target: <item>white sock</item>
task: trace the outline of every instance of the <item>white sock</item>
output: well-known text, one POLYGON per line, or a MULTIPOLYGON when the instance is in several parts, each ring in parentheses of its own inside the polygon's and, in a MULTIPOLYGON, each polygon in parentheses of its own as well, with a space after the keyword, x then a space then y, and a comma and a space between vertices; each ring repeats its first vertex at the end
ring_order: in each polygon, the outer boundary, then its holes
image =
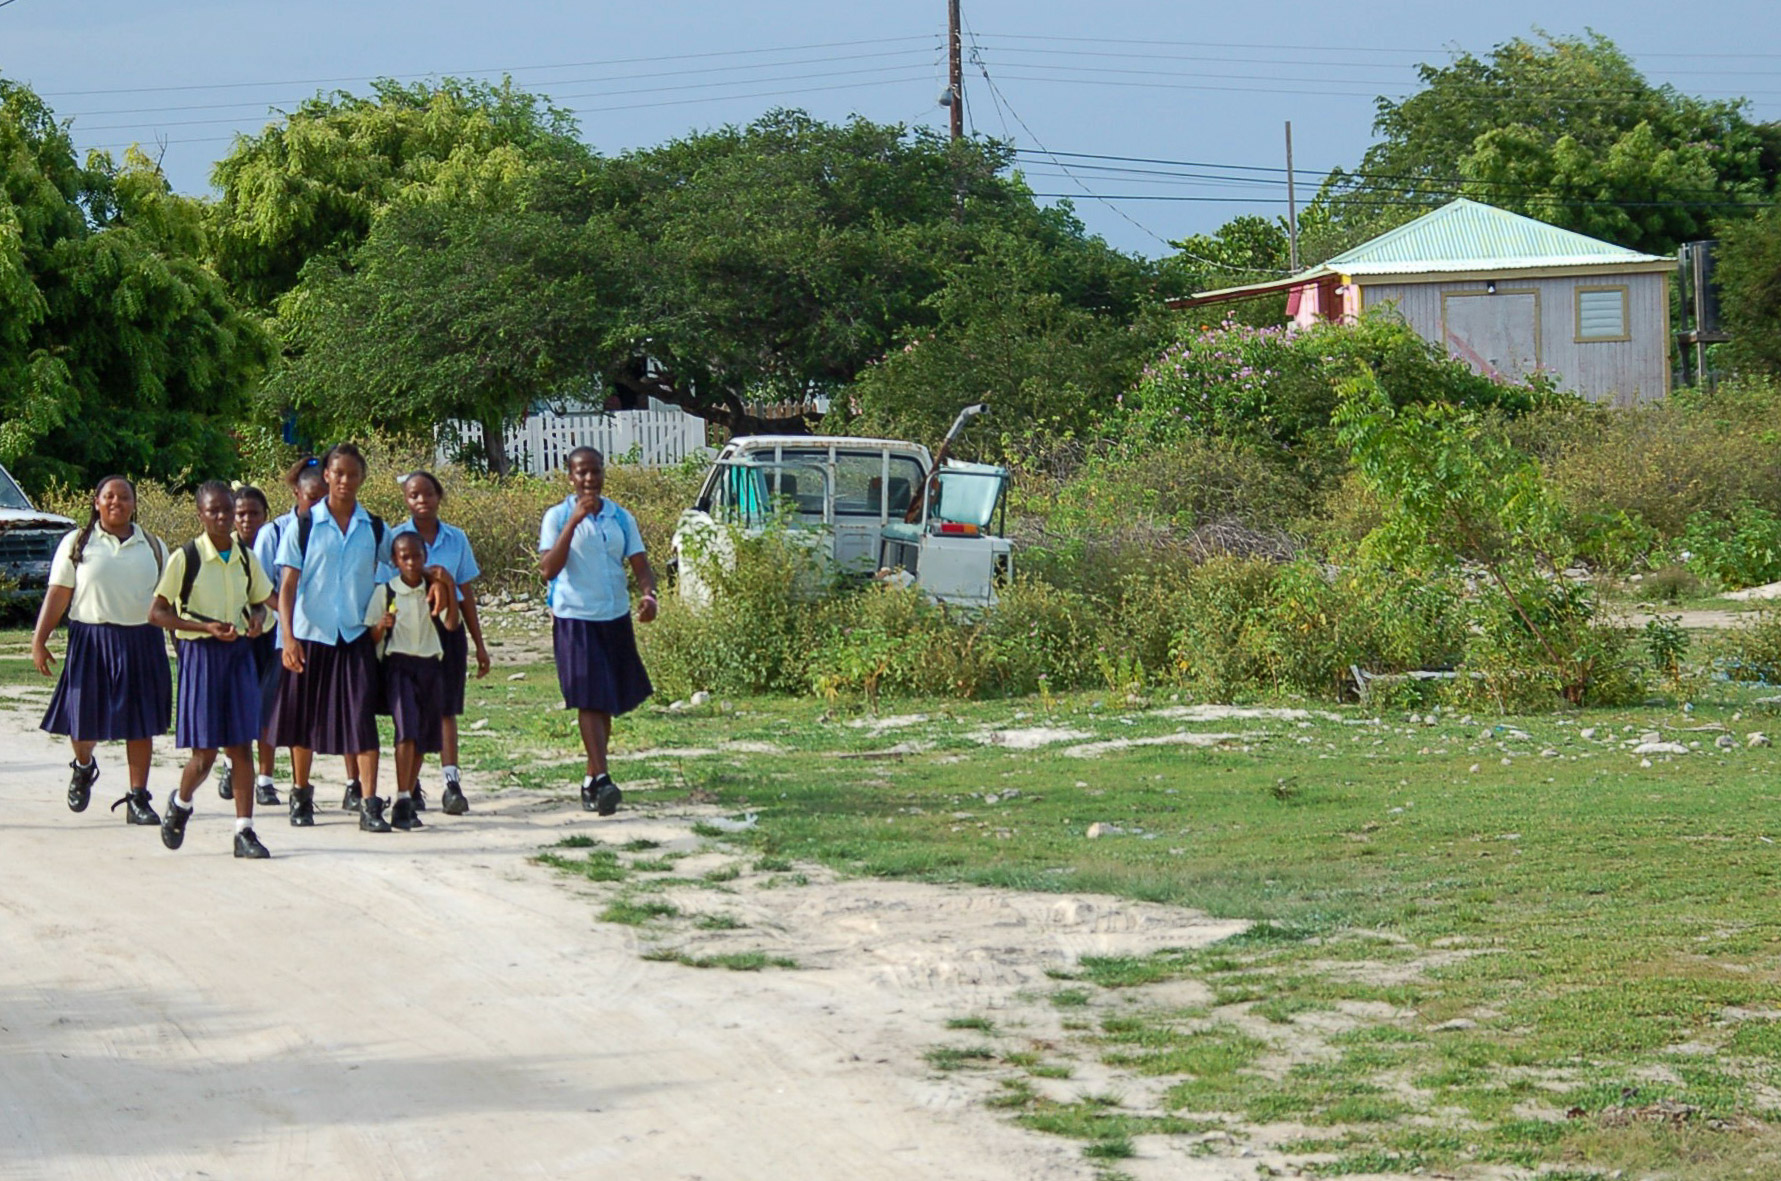
POLYGON ((459 768, 455 765, 446 765, 442 767, 442 775, 445 782, 450 783, 457 783, 460 779, 459 768))
POLYGON ((183 799, 176 793, 173 800, 173 805, 181 810, 189 812, 193 810, 195 800, 189 800, 183 799))
POLYGON ((596 776, 589 775, 584 777, 584 788, 590 788, 594 786, 596 781, 596 776))
POLYGON ((238 817, 235 821, 235 830, 236 834, 251 831, 252 821, 251 817, 238 817))
POLYGON ((77 763, 78 768, 84 770, 95 766, 96 758, 90 758, 86 761, 77 763))
POLYGON ((272 786, 274 782, 273 778, 268 775, 257 775, 255 782, 256 787, 265 787, 272 786))
POLYGON ((398 792, 397 799, 412 799, 411 791, 403 790, 398 792))

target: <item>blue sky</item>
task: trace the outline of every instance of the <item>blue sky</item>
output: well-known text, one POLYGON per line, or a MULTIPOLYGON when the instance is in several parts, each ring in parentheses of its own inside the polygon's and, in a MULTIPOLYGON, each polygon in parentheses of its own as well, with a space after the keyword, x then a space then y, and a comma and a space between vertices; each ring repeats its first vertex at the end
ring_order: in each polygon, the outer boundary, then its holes
MULTIPOLYGON (((14 0, 0 6, 0 74, 30 83, 73 123, 81 147, 146 145, 181 191, 202 194, 233 133, 261 128, 269 114, 321 89, 361 89, 372 76, 511 75, 576 111, 585 139, 608 154, 753 116, 775 105, 798 106, 829 120, 856 113, 876 120, 946 126, 936 98, 944 84, 945 0, 866 2, 656 0, 643 4, 383 0, 377 3, 123 3, 118 0, 14 0)), ((1036 192, 1073 195, 1083 221, 1118 247, 1150 254, 1166 251, 1161 240, 1212 229, 1236 213, 1283 213, 1280 174, 1284 120, 1292 119, 1298 167, 1315 171, 1354 163, 1369 142, 1374 96, 1414 90, 1417 62, 1445 62, 1456 48, 1478 52, 1537 27, 1559 35, 1595 30, 1612 38, 1655 80, 1710 97, 1749 95, 1755 118, 1781 120, 1781 24, 1770 1, 1732 0, 1683 8, 1653 0, 1457 3, 1435 0, 1357 5, 1126 2, 1070 5, 963 0, 964 17, 982 65, 966 64, 970 124, 1037 154, 1023 158, 1036 192), (1193 162, 1160 181, 1137 162, 1087 162, 1069 152, 1193 162)))

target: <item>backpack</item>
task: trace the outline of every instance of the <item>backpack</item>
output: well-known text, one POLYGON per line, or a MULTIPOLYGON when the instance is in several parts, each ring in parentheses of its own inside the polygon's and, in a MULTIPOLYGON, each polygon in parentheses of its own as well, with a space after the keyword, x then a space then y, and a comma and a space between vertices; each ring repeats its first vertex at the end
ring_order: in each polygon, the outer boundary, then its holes
MULTIPOLYGON (((313 529, 313 517, 306 513, 298 517, 297 521, 299 554, 305 556, 313 529)), ((374 539, 374 549, 380 549, 385 536, 385 521, 377 515, 368 513, 374 539)))
MULTIPOLYGON (((188 601, 195 584, 200 566, 200 559, 196 538, 186 542, 181 548, 184 559, 184 565, 178 601, 175 605, 179 614, 189 617, 188 601)), ((252 585, 252 568, 247 554, 243 552, 241 564, 247 588, 248 597, 251 601, 252 585)), ((236 546, 241 547, 246 544, 237 537, 236 546)))

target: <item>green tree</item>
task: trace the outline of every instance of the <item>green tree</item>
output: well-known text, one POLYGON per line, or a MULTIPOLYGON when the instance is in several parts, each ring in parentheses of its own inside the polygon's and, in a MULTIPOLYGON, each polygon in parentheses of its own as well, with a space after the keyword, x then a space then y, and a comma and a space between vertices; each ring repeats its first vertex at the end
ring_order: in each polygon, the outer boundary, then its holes
POLYGON ((736 432, 807 429, 816 414, 761 415, 750 406, 836 396, 890 349, 939 324, 943 303, 932 300, 956 270, 1007 237, 1027 244, 1025 288, 1053 296, 1060 306, 1130 317, 1156 298, 1150 267, 1088 235, 1068 208, 1039 209, 1026 186, 1007 173, 1012 159, 1006 145, 977 139, 954 144, 928 132, 858 120, 835 126, 797 112, 777 111, 748 126, 701 134, 614 159, 596 176, 593 204, 630 238, 637 286, 628 331, 613 338, 602 375, 612 387, 678 404, 736 432))
POLYGON ((1380 98, 1374 128, 1380 138, 1354 172, 1337 171, 1328 178, 1313 207, 1328 213, 1328 229, 1312 233, 1310 258, 1324 257, 1401 223, 1459 194, 1629 247, 1660 254, 1673 252, 1680 241, 1708 236, 1711 223, 1770 192, 1781 169, 1781 128, 1750 122, 1744 101, 1709 101, 1651 84, 1609 39, 1593 35, 1506 41, 1484 58, 1462 53, 1448 66, 1420 66, 1423 89, 1401 101, 1380 98))
POLYGON ((1736 366, 1781 376, 1781 205, 1776 203, 1749 220, 1724 225, 1717 277, 1720 285, 1724 322, 1732 337, 1729 350, 1736 366))
POLYGON ((852 433, 884 432, 915 438, 938 439, 962 405, 985 400, 995 412, 991 436, 1037 431, 1054 435, 1086 432, 1100 415, 1112 410, 1154 350, 1165 322, 1159 312, 1129 320, 1080 307, 1047 287, 1041 245, 1005 235, 985 243, 984 253, 948 268, 943 286, 925 301, 925 326, 908 331, 899 347, 861 372, 827 426, 852 433))
POLYGON ((217 269, 243 298, 265 308, 296 284, 305 265, 319 258, 343 261, 366 239, 379 212, 396 201, 440 201, 481 210, 528 205, 540 174, 552 170, 574 175, 593 163, 594 153, 580 141, 571 115, 505 80, 498 84, 447 78, 437 83, 374 82, 367 97, 341 92, 311 98, 257 135, 241 136, 211 176, 221 195, 213 210, 213 245, 217 269))
POLYGON ((427 203, 397 206, 379 218, 347 267, 322 258, 305 267, 302 282, 279 302, 280 320, 293 354, 269 384, 268 396, 320 427, 347 433, 373 423, 382 429, 428 435, 442 420, 480 423, 489 468, 500 475, 509 470, 501 432, 535 402, 572 385, 587 388, 598 346, 609 329, 616 295, 623 290, 601 222, 574 224, 548 214, 516 210, 488 211, 427 203))
POLYGON ((104 153, 78 164, 66 129, 29 89, 0 79, 0 457, 27 486, 40 488, 55 479, 82 482, 108 470, 166 479, 232 474, 239 463, 230 434, 247 408, 249 389, 271 355, 268 338, 257 320, 240 312, 221 279, 206 265, 202 209, 197 202, 174 195, 154 164, 133 150, 120 166, 104 153))

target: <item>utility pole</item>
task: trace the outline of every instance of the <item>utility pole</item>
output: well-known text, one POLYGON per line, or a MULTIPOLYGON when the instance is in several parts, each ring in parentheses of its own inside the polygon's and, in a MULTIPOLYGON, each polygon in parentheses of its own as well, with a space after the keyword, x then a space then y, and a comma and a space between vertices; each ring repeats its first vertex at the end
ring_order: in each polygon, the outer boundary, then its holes
POLYGON ((948 0, 949 38, 949 101, 951 139, 955 141, 962 139, 964 134, 962 50, 960 0, 948 0))
POLYGON ((1297 273, 1300 265, 1299 260, 1298 237, 1296 214, 1296 196, 1293 159, 1292 125, 1289 119, 1285 124, 1286 167, 1288 200, 1289 266, 1292 273, 1297 273))

